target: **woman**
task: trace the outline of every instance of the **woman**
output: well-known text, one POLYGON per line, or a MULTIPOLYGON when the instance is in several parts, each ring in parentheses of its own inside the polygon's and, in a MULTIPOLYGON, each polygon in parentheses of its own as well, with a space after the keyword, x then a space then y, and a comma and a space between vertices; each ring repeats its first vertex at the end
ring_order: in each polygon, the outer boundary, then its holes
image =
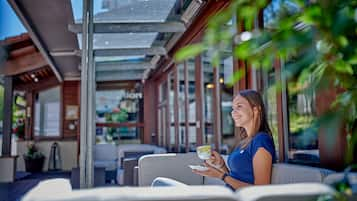
POLYGON ((205 162, 205 166, 209 169, 204 171, 193 170, 192 172, 205 176, 222 179, 228 186, 235 190, 241 187, 252 185, 259 185, 270 184, 271 178, 272 163, 275 162, 275 150, 272 135, 266 117, 264 105, 261 97, 259 93, 253 90, 245 90, 240 92, 234 99, 232 109, 232 117, 236 127, 239 127, 241 131, 241 135, 244 139, 238 144, 237 143, 235 150, 228 156, 228 168, 219 153, 213 151, 210 159, 205 162))

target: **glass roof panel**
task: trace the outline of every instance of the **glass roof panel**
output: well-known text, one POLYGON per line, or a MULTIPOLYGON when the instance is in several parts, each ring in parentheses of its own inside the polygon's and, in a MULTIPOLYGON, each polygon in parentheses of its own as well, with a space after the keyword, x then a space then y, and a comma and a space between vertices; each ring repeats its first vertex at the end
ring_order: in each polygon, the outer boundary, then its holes
MULTIPOLYGON (((167 18, 175 4, 177 0, 94 0, 94 22, 164 22, 167 18)), ((75 22, 81 22, 82 16, 82 6, 83 8, 82 0, 71 0, 73 13, 75 22)))
MULTIPOLYGON (((147 48, 151 47, 152 44, 157 36, 158 33, 112 33, 110 34, 94 34, 93 47, 95 49, 109 49, 124 48, 147 48)), ((79 47, 82 48, 82 43, 81 45, 82 39, 81 34, 78 34, 79 47)))
POLYGON ((118 61, 126 62, 139 63, 144 61, 146 57, 144 56, 146 55, 141 55, 137 56, 105 56, 95 57, 95 61, 97 62, 118 61))

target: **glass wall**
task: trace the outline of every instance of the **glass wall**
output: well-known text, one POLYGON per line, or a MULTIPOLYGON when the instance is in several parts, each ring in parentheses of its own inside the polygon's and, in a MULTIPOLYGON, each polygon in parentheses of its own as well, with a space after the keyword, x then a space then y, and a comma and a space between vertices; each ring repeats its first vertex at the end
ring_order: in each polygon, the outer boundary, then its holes
MULTIPOLYGON (((264 97, 266 102, 268 119, 273 133, 276 148, 283 145, 278 145, 278 131, 277 127, 278 123, 282 124, 284 132, 283 134, 287 144, 287 153, 283 154, 288 156, 288 161, 295 163, 303 163, 313 165, 317 165, 319 162, 318 137, 317 129, 314 125, 314 121, 316 117, 315 104, 315 92, 307 88, 308 84, 301 86, 289 82, 287 85, 287 89, 283 88, 283 96, 281 105, 277 105, 276 101, 277 93, 277 89, 275 75, 278 66, 275 66, 263 76, 265 89, 264 97), (277 122, 277 107, 280 107, 284 114, 287 113, 283 118, 287 118, 287 123, 277 122)), ((299 9, 298 6, 289 0, 273 0, 264 10, 264 26, 267 28, 273 28, 274 24, 274 21, 283 7, 287 12, 294 13, 299 9)), ((286 64, 297 62, 290 58, 286 64)), ((280 67, 284 70, 284 63, 282 63, 280 67)), ((287 82, 285 79, 283 82, 287 82)))
POLYGON ((186 150, 185 145, 186 147, 186 112, 190 112, 191 111, 186 111, 185 106, 185 92, 186 88, 185 83, 185 64, 179 64, 178 66, 177 64, 178 80, 178 111, 179 121, 178 119, 179 127, 179 152, 185 152, 186 150))
POLYGON ((174 113, 175 111, 174 106, 175 98, 174 94, 175 88, 174 90, 175 85, 174 72, 171 72, 169 75, 169 89, 170 87, 169 94, 169 109, 170 117, 169 115, 170 121, 170 150, 173 151, 176 145, 175 142, 175 120, 174 113))
POLYGON ((221 115, 220 113, 222 127, 221 131, 222 135, 221 140, 221 148, 223 153, 229 153, 233 148, 235 143, 234 134, 234 122, 231 115, 232 110, 233 94, 233 87, 228 85, 230 79, 233 74, 233 63, 232 48, 227 48, 227 51, 222 55, 221 62, 219 69, 220 96, 221 115))
POLYGON ((214 143, 214 130, 213 125, 214 115, 213 104, 214 78, 213 67, 211 63, 211 58, 210 53, 206 52, 202 54, 202 64, 203 94, 204 117, 204 125, 203 144, 209 144, 213 145, 214 143))
POLYGON ((289 148, 288 157, 291 162, 303 163, 307 163, 312 165, 319 164, 318 134, 318 130, 316 125, 313 123, 316 118, 316 112, 315 91, 307 88, 303 89, 299 86, 295 84, 289 83, 288 88, 288 100, 289 122, 289 127, 288 140, 289 148))
POLYGON ((167 99, 167 82, 165 81, 158 86, 158 96, 159 94, 158 103, 158 126, 158 145, 161 146, 166 146, 167 144, 166 138, 167 130, 166 118, 167 116, 166 112, 167 107, 166 103, 167 99))
POLYGON ((61 115, 60 108, 60 87, 57 87, 40 92, 35 95, 35 104, 34 113, 35 117, 34 122, 34 136, 55 137, 60 137, 60 113, 61 115))
POLYGON ((142 121, 142 111, 143 97, 140 84, 139 83, 126 87, 104 87, 97 90, 96 95, 96 121, 97 127, 96 129, 97 143, 139 143, 142 135, 142 130, 139 125, 142 121))
POLYGON ((267 119, 273 136, 275 148, 276 148, 276 150, 277 154, 279 149, 278 132, 278 128, 277 103, 277 97, 276 84, 275 71, 275 67, 272 67, 269 71, 265 71, 265 70, 262 71, 263 87, 263 98, 266 109, 267 119))
POLYGON ((193 59, 189 59, 186 63, 187 68, 188 92, 188 133, 189 151, 193 151, 196 149, 197 143, 197 136, 196 123, 198 120, 196 119, 196 115, 197 107, 199 107, 199 105, 197 105, 196 96, 196 90, 197 82, 195 79, 195 60, 193 59))

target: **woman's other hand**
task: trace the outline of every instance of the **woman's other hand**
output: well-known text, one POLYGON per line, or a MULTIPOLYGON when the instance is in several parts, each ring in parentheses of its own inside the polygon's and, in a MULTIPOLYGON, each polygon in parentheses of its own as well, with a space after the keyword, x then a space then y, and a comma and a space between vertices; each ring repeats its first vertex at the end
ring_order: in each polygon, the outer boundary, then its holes
MULTIPOLYGON (((218 169, 217 169, 209 164, 210 163, 205 162, 204 164, 208 169, 203 171, 197 170, 192 170, 192 172, 200 175, 203 176, 207 177, 211 177, 221 179, 224 174, 224 172, 218 169)), ((218 152, 217 154, 219 155, 218 152)))

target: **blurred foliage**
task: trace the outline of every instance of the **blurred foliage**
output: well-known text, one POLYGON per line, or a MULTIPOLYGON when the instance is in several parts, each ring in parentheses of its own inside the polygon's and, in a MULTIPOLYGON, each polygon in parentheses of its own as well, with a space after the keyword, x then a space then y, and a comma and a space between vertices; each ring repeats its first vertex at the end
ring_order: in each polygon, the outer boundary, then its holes
MULTIPOLYGON (((220 56, 226 47, 234 45, 233 53, 235 58, 247 61, 254 68, 271 69, 274 61, 278 58, 285 61, 282 71, 282 79, 296 84, 295 93, 300 93, 301 90, 313 90, 318 93, 331 90, 339 92, 327 112, 316 119, 316 127, 322 128, 332 143, 334 136, 339 133, 342 127, 346 128, 348 144, 347 164, 351 164, 353 157, 353 150, 357 140, 357 34, 357 0, 315 0, 311 1, 299 0, 289 0, 290 5, 294 4, 294 9, 289 8, 286 4, 282 4, 280 9, 272 23, 265 27, 253 27, 260 11, 268 5, 268 0, 249 1, 245 0, 232 0, 231 6, 211 17, 208 23, 202 42, 183 47, 174 57, 179 62, 196 56, 206 51, 211 51, 213 66, 219 66, 220 56), (227 24, 235 16, 238 27, 245 27, 238 33, 232 32, 232 27, 227 24)), ((241 79, 241 71, 232 76, 231 85, 241 79)), ((281 90, 278 82, 275 87, 281 90)))

